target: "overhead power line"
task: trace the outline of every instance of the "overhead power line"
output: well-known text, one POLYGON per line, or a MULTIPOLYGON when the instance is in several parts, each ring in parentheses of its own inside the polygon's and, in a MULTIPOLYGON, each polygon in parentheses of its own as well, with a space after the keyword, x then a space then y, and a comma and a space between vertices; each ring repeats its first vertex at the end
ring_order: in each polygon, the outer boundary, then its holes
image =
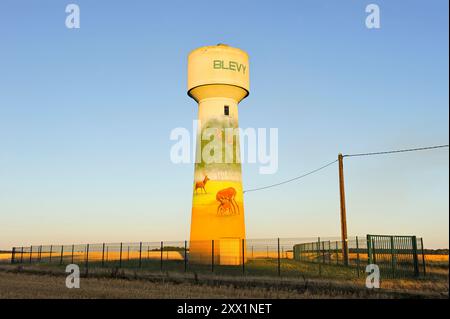
POLYGON ((311 171, 298 176, 278 183, 262 187, 246 190, 244 190, 244 193, 266 189, 282 185, 302 178, 317 172, 337 162, 339 160, 335 160, 331 162, 330 162, 327 164, 311 171))
MULTIPOLYGON (((447 148, 450 146, 448 144, 444 145, 431 146, 418 148, 416 148, 395 150, 376 152, 349 154, 343 155, 343 157, 358 157, 362 156, 383 155, 388 154, 408 152, 419 151, 429 150, 443 148, 447 148)), ((318 168, 303 174, 287 180, 277 183, 257 188, 242 191, 245 193, 262 190, 275 187, 298 180, 305 177, 315 173, 337 162, 337 159, 324 165, 318 168)))
POLYGON ((343 157, 350 157, 365 156, 380 155, 396 153, 408 152, 419 151, 429 150, 441 148, 449 147, 448 143, 447 145, 441 145, 424 147, 418 148, 404 149, 387 151, 375 152, 366 153, 352 154, 343 155, 343 157))

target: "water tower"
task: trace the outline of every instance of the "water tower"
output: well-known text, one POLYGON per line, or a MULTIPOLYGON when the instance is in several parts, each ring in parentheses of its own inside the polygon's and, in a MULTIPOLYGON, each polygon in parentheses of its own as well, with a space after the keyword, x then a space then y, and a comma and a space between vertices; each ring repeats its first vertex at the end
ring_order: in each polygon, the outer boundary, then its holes
POLYGON ((244 263, 245 253, 245 227, 241 168, 239 148, 238 115, 238 103, 249 94, 249 61, 248 54, 242 50, 222 44, 202 47, 193 50, 188 57, 188 95, 198 103, 198 118, 199 122, 196 143, 196 158, 193 189, 193 197, 189 254, 190 260, 195 262, 210 263, 213 252, 215 264, 234 265, 244 263))

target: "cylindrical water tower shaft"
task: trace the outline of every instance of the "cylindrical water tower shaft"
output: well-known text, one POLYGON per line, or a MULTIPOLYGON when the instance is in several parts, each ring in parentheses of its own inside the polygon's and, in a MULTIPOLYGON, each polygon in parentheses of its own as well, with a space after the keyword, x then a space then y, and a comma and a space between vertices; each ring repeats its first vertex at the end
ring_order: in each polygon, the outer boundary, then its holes
POLYGON ((243 262, 245 254, 242 242, 245 238, 245 229, 241 167, 239 149, 238 118, 238 103, 249 94, 249 66, 247 53, 239 49, 219 44, 220 45, 202 47, 190 52, 188 59, 188 94, 198 102, 198 115, 199 125, 197 135, 197 154, 194 177, 190 243, 190 260, 198 262, 211 263, 211 255, 218 264, 239 264, 243 262))

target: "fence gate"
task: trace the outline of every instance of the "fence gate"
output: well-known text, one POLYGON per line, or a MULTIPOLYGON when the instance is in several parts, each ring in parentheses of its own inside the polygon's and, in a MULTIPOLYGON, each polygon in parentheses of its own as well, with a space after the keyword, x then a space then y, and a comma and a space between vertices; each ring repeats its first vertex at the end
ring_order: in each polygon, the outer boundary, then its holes
POLYGON ((419 248, 416 236, 398 236, 376 235, 367 235, 368 261, 369 264, 375 264, 379 267, 381 277, 388 278, 411 277, 418 277, 424 267, 423 263, 419 258, 419 254, 423 254, 423 248, 419 241, 419 248))

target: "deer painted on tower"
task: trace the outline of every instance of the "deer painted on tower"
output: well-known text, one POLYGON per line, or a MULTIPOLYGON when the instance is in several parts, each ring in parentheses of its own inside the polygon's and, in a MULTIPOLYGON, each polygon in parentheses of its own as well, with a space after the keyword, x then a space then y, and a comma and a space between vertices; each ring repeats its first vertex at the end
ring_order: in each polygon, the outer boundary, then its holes
POLYGON ((210 180, 206 174, 203 180, 203 181, 196 182, 195 185, 195 193, 197 193, 197 189, 202 189, 206 194, 206 190, 205 188, 207 181, 209 181, 210 180))
POLYGON ((220 203, 217 210, 217 214, 220 215, 233 215, 240 214, 239 209, 239 207, 236 201, 235 202, 236 190, 232 187, 228 187, 230 188, 223 189, 217 192, 216 196, 216 200, 220 202, 220 203))

